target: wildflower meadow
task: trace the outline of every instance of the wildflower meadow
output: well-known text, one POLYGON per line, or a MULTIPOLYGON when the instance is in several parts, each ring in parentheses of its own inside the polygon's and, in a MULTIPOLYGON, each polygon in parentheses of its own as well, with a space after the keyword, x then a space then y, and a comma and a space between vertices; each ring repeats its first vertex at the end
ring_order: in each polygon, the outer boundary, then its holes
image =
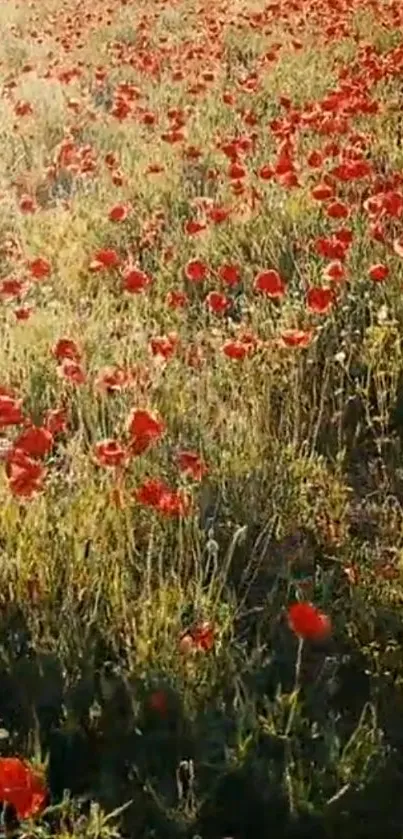
POLYGON ((397 0, 59 0, 1 0, 0 19, 0 834, 29 839, 403 839, 403 4, 397 0))

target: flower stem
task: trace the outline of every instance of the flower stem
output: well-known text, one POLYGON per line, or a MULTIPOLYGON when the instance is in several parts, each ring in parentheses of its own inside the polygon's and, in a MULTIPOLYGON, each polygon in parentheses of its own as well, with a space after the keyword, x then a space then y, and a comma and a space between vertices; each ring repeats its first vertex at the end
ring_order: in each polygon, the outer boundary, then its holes
POLYGON ((298 643, 297 655, 295 669, 295 677, 292 698, 290 705, 289 715, 285 731, 285 737, 288 737, 291 731, 295 716, 300 686, 300 681, 302 658, 304 639, 300 636, 298 643))

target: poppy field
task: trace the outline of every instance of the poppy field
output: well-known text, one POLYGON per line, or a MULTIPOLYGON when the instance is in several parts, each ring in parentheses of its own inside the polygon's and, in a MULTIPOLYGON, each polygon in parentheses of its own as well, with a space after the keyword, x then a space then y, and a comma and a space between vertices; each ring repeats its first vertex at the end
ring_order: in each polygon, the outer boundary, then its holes
POLYGON ((0 830, 6 837, 112 839, 334 839, 403 839, 403 221, 403 4, 395 0, 102 0, 2 0, 0 11, 0 830))

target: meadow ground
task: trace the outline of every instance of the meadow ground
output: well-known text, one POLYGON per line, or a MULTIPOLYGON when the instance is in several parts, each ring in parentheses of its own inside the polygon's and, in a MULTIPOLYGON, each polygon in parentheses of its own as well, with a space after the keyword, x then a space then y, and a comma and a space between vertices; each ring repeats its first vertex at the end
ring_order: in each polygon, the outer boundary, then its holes
POLYGON ((152 839, 326 837, 403 839, 403 621, 403 344, 403 4, 395 0, 274 0, 265 4, 225 0, 95 0, 91 3, 55 0, 1 0, 0 15, 0 790, 5 835, 152 839))

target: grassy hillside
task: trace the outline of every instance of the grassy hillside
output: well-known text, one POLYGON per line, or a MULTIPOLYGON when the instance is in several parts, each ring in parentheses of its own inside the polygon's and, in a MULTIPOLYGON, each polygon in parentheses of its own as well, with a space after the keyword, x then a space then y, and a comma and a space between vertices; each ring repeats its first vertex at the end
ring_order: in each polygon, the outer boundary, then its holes
POLYGON ((277 0, 266 3, 182 0, 2 1, 0 11, 0 785, 6 835, 153 839, 326 837, 402 839, 403 623, 403 341, 403 6, 394 0, 277 0))

